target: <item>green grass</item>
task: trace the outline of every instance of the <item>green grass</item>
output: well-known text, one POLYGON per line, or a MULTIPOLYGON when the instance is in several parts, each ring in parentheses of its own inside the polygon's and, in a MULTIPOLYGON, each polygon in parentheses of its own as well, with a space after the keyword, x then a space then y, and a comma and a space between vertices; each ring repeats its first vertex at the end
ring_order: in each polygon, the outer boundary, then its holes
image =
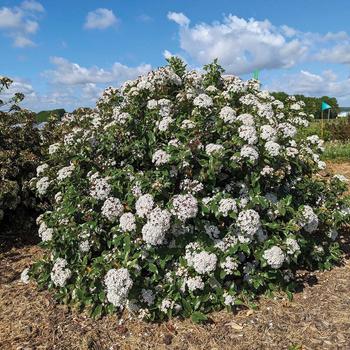
POLYGON ((326 142, 325 145, 325 151, 322 156, 323 161, 324 160, 345 161, 350 161, 350 142, 326 142))

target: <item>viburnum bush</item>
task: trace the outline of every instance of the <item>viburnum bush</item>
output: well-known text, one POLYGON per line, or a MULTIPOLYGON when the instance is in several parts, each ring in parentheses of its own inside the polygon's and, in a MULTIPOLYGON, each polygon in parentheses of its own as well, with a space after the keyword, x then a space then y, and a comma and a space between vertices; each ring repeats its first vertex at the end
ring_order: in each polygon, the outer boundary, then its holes
POLYGON ((63 138, 49 147, 49 158, 37 169, 38 177, 33 181, 40 196, 52 199, 52 209, 38 218, 39 232, 48 255, 23 273, 23 280, 33 276, 41 285, 57 291, 56 296, 66 303, 90 310, 93 317, 127 308, 131 314, 151 320, 178 315, 200 320, 210 311, 247 303, 259 293, 284 288, 289 294, 294 288, 293 276, 297 268, 330 268, 340 257, 339 245, 335 241, 338 227, 348 220, 348 200, 342 196, 346 188, 346 179, 340 176, 325 178, 317 173, 326 166, 320 159, 323 143, 316 135, 296 142, 297 129, 308 125, 308 116, 302 111, 303 105, 292 97, 284 104, 260 89, 258 81, 243 81, 233 76, 225 76, 217 62, 204 66, 204 73, 188 71, 180 59, 170 58, 168 66, 157 69, 135 80, 125 82, 120 89, 107 88, 94 110, 81 110, 65 116, 60 127, 70 131, 62 134, 63 138))
POLYGON ((30 190, 29 185, 29 180, 35 175, 36 169, 39 164, 41 155, 40 138, 39 132, 35 127, 35 114, 29 111, 21 109, 18 105, 24 98, 23 94, 17 93, 12 96, 8 97, 8 90, 12 83, 11 79, 4 77, 0 77, 0 185, 0 248, 10 240, 17 239, 19 235, 24 229, 29 230, 32 220, 35 225, 35 221, 31 219, 32 211, 36 206, 35 193, 30 190))

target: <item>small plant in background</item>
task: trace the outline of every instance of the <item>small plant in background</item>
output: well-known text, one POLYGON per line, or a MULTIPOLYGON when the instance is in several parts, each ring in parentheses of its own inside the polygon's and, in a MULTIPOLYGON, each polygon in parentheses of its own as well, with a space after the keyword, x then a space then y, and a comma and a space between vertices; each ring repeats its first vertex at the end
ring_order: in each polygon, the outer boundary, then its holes
POLYGON ((41 198, 50 200, 52 207, 38 218, 39 234, 48 256, 33 265, 28 272, 40 285, 56 291, 58 299, 82 309, 87 308, 93 317, 126 309, 139 317, 152 320, 179 315, 199 321, 206 318, 205 313, 225 307, 229 309, 248 302, 260 293, 283 288, 289 293, 293 290, 295 270, 301 267, 325 269, 331 267, 340 257, 339 247, 335 240, 339 226, 349 219, 348 199, 341 197, 346 188, 344 177, 324 178, 316 173, 326 165, 320 159, 324 144, 316 135, 301 139, 297 138, 298 129, 309 126, 309 118, 303 111, 303 103, 290 96, 284 104, 260 89, 257 80, 243 81, 236 77, 223 75, 223 69, 215 62, 204 67, 204 74, 188 70, 180 59, 170 58, 169 64, 135 80, 125 82, 120 89, 107 89, 93 110, 81 109, 64 117, 60 126, 61 134, 48 148, 47 160, 37 168, 37 177, 31 181, 41 198))
POLYGON ((40 136, 38 131, 35 127, 35 114, 20 108, 19 104, 24 98, 23 94, 17 93, 9 97, 8 92, 12 82, 10 79, 3 77, 0 80, 0 190, 0 250, 10 240, 16 240, 24 231, 27 235, 31 235, 30 229, 36 215, 32 213, 36 206, 35 193, 29 189, 29 180, 36 175, 36 169, 41 159, 40 136))

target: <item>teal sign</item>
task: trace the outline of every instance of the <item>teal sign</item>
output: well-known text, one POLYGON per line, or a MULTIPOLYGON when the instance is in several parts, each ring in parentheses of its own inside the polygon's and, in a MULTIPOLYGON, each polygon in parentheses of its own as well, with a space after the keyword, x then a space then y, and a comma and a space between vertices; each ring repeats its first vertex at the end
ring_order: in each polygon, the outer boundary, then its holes
POLYGON ((327 110, 332 108, 330 105, 323 101, 322 102, 322 108, 321 106, 322 110, 322 111, 327 110))

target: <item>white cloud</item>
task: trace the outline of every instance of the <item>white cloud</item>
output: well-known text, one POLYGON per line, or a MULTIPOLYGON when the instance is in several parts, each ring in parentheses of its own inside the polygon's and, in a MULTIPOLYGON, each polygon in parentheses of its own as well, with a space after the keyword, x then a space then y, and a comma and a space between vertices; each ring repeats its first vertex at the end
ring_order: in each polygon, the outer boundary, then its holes
POLYGON ((266 69, 287 68, 306 61, 323 61, 350 64, 350 38, 346 32, 330 33, 323 35, 316 33, 302 32, 286 25, 276 26, 267 20, 260 21, 252 18, 247 20, 233 15, 225 16, 221 22, 217 21, 210 24, 202 23, 190 26, 190 20, 182 13, 169 12, 167 17, 179 25, 180 48, 197 64, 205 64, 217 58, 229 74, 243 74, 251 72, 256 69, 266 69))
POLYGON ((43 12, 45 11, 43 6, 38 2, 33 0, 26 0, 28 1, 24 1, 21 5, 22 8, 26 10, 37 12, 43 12))
POLYGON ((13 46, 16 47, 20 48, 29 47, 34 47, 35 45, 35 43, 31 40, 23 36, 18 35, 14 37, 14 39, 13 46))
POLYGON ((64 58, 60 57, 52 57, 51 61, 55 66, 54 70, 45 71, 44 75, 50 79, 50 81, 56 84, 73 85, 82 85, 91 83, 96 84, 103 84, 112 83, 118 85, 127 80, 135 78, 140 75, 144 74, 152 69, 149 64, 144 64, 134 67, 130 67, 117 62, 114 63, 110 69, 106 69, 95 66, 89 67, 89 68, 81 66, 79 64, 71 62, 64 58))
POLYGON ((117 22, 117 18, 114 14, 112 10, 109 10, 105 8, 99 8, 93 11, 92 11, 87 14, 86 19, 84 26, 87 29, 105 29, 116 24, 117 22))
POLYGON ((309 96, 322 96, 326 95, 331 96, 336 96, 341 103, 348 104, 350 105, 350 78, 344 79, 338 79, 337 75, 332 70, 327 70, 318 75, 305 70, 301 70, 300 72, 281 76, 282 77, 273 81, 265 88, 271 91, 284 91, 291 94, 301 94, 309 96))
POLYGON ((188 26, 190 22, 189 18, 182 13, 172 12, 168 12, 167 17, 168 19, 173 21, 179 25, 182 26, 188 26))
POLYGON ((0 7, 0 30, 4 32, 4 34, 12 38, 14 46, 22 48, 26 47, 35 46, 35 44, 29 37, 37 32, 39 28, 38 17, 38 13, 44 12, 44 8, 39 2, 33 1, 24 1, 20 6, 8 7, 0 7))
POLYGON ((350 41, 345 42, 347 43, 336 44, 334 47, 321 49, 320 52, 315 55, 315 59, 320 61, 336 63, 345 64, 350 64, 350 41))
MULTIPOLYGON (((282 29, 274 26, 267 20, 263 21, 257 21, 253 19, 248 20, 230 15, 221 23, 216 21, 212 24, 201 23, 192 27, 187 27, 181 26, 180 35, 180 45, 182 49, 200 64, 205 64, 217 57, 228 73, 237 74, 249 73, 255 69, 289 67, 293 65, 297 62, 305 55, 307 48, 300 40, 294 37, 290 39, 284 34, 287 28, 282 29)), ((288 36, 294 33, 292 29, 288 27, 288 36)))

